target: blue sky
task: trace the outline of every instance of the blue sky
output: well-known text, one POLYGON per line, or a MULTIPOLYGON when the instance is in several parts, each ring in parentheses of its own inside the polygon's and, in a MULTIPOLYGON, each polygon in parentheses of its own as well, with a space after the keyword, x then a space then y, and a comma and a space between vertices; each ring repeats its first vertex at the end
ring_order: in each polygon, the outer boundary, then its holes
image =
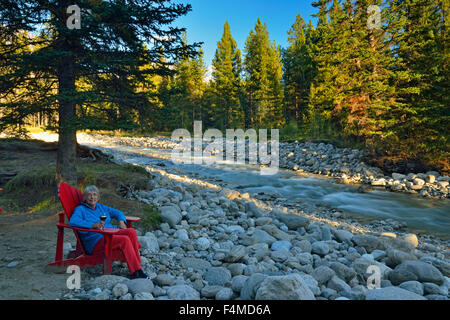
POLYGON ((254 28, 258 17, 267 24, 270 40, 275 40, 277 44, 283 47, 287 47, 287 32, 295 21, 297 14, 301 14, 307 24, 310 18, 315 26, 316 18, 312 17, 318 10, 310 4, 314 1, 304 0, 221 0, 179 0, 178 3, 190 3, 192 6, 192 11, 185 16, 179 18, 176 22, 176 26, 183 26, 187 28, 188 43, 203 41, 204 60, 207 66, 211 65, 217 45, 223 33, 223 27, 227 19, 230 26, 232 36, 236 41, 240 50, 244 53, 245 40, 249 34, 250 30, 254 28))

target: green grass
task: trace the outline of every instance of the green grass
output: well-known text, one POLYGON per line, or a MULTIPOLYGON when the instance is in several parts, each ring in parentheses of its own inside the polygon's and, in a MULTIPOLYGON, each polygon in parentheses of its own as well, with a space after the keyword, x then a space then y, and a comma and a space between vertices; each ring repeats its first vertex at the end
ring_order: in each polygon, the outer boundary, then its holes
POLYGON ((155 205, 145 205, 142 207, 143 215, 140 222, 139 223, 143 228, 144 229, 144 233, 152 230, 156 228, 161 222, 161 218, 160 213, 158 209, 155 205))

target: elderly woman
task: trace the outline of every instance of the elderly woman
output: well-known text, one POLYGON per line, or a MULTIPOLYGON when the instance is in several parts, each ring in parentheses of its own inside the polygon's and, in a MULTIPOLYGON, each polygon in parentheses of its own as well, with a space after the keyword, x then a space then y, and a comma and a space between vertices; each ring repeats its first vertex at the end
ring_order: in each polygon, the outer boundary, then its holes
MULTIPOLYGON (((99 196, 99 189, 95 186, 89 186, 84 189, 83 196, 83 201, 74 211, 69 221, 70 226, 95 229, 110 228, 117 228, 111 224, 111 219, 116 219, 119 223, 119 231, 113 236, 112 249, 120 249, 124 255, 132 278, 148 278, 141 268, 141 261, 139 251, 140 245, 138 241, 136 233, 134 229, 126 227, 126 219, 124 214, 119 210, 107 206, 98 202, 99 196), (104 222, 99 218, 106 215, 106 219, 104 222)), ((102 234, 94 232, 85 232, 79 231, 79 235, 85 250, 87 254, 94 254, 104 252, 105 246, 104 237, 102 234)))

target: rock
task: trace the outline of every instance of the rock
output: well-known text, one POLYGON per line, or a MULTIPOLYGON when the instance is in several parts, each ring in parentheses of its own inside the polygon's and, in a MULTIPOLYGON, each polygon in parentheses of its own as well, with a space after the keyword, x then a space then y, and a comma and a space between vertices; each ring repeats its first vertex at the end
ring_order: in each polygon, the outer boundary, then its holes
POLYGON ((205 285, 201 290, 201 296, 207 298, 215 298, 216 294, 222 289, 225 287, 218 285, 205 285))
POLYGON ((337 276, 347 282, 354 278, 357 274, 353 269, 339 262, 333 262, 330 264, 330 268, 335 272, 337 276))
POLYGON ((233 296, 233 290, 229 288, 223 288, 219 291, 218 291, 215 297, 216 300, 231 300, 231 299, 233 296))
POLYGON ((394 267, 400 264, 405 261, 410 260, 417 260, 416 256, 413 255, 403 251, 391 248, 388 248, 386 252, 389 259, 389 261, 385 263, 391 267, 394 267))
POLYGON ((180 260, 180 264, 185 268, 191 268, 195 270, 203 271, 211 267, 211 263, 210 262, 203 259, 192 257, 184 257, 180 260))
POLYGON ((260 285, 256 293, 255 298, 257 300, 315 300, 314 294, 305 283, 299 274, 294 273, 286 276, 269 276, 265 278, 260 285))
POLYGON ((232 248, 232 249, 229 253, 224 259, 224 261, 234 263, 232 262, 236 262, 242 259, 246 254, 246 250, 244 246, 239 245, 232 248))
POLYGON ((258 273, 254 273, 246 280, 240 292, 240 296, 241 300, 253 300, 260 285, 264 280, 268 276, 264 274, 258 273))
POLYGON ((255 220, 255 224, 256 226, 260 226, 272 223, 272 218, 268 217, 260 217, 255 220))
POLYGON ((138 293, 143 292, 152 293, 154 286, 153 282, 151 280, 142 278, 141 278, 129 280, 128 281, 124 283, 128 286, 128 291, 134 295, 138 293))
POLYGON ((233 277, 238 275, 242 275, 244 271, 246 265, 242 263, 232 263, 227 266, 228 270, 230 270, 231 274, 233 277))
POLYGON ((303 252, 311 253, 311 243, 307 240, 301 240, 295 245, 303 252))
POLYGON ((174 284, 174 277, 169 274, 158 274, 153 280, 155 283, 156 284, 161 287, 164 286, 170 286, 174 284))
POLYGON ((425 181, 419 178, 414 178, 412 182, 415 184, 413 185, 417 185, 421 186, 425 184, 425 181))
POLYGON ((178 209, 176 207, 172 206, 164 206, 159 208, 159 209, 161 213, 161 220, 164 222, 168 223, 172 228, 176 225, 182 220, 182 216, 178 209))
POLYGON ((321 265, 315 269, 311 275, 317 280, 320 285, 327 283, 335 274, 335 271, 328 267, 323 265, 321 265))
POLYGON ((405 241, 411 244, 416 248, 418 245, 419 244, 417 236, 414 234, 410 233, 401 238, 405 241))
POLYGON ((249 277, 247 276, 241 275, 237 275, 232 278, 232 283, 231 287, 234 292, 236 292, 240 293, 246 281, 249 277))
POLYGON ((316 296, 320 295, 320 290, 318 282, 314 277, 308 274, 300 274, 300 276, 305 284, 306 284, 313 294, 316 296))
POLYGON ((270 235, 274 237, 278 240, 284 240, 289 241, 293 239, 294 237, 281 230, 274 225, 264 225, 260 228, 265 231, 270 235))
POLYGON ((265 243, 269 245, 270 245, 277 240, 278 239, 276 239, 263 230, 257 229, 255 229, 254 234, 253 232, 252 238, 254 241, 254 243, 265 243))
POLYGON ((353 233, 350 232, 346 230, 335 230, 333 231, 335 238, 340 242, 350 241, 353 237, 353 233))
POLYGON ((329 253, 330 249, 327 243, 321 241, 317 241, 313 243, 311 247, 311 252, 319 255, 323 256, 329 253))
POLYGON ((231 281, 231 274, 229 270, 224 267, 209 267, 204 275, 204 279, 208 282, 209 285, 217 285, 224 286, 227 282, 231 281))
POLYGON ((351 291, 351 287, 343 280, 336 276, 334 276, 328 281, 327 286, 329 288, 335 290, 339 293, 340 292, 347 291, 351 291))
POLYGON ((330 241, 331 239, 331 231, 330 227, 326 226, 323 226, 321 232, 321 240, 324 241, 330 241))
POLYGON ((353 235, 352 240, 356 246, 358 246, 362 247, 366 249, 368 253, 372 252, 372 251, 377 249, 381 250, 385 249, 385 247, 382 240, 378 239, 376 236, 368 235, 353 235))
POLYGON ((189 240, 189 236, 186 229, 180 229, 175 232, 174 237, 175 237, 180 240, 184 241, 189 240))
POLYGON ((142 247, 143 248, 148 250, 151 254, 157 253, 161 250, 160 249, 157 238, 152 234, 150 233, 148 233, 144 236, 138 236, 138 240, 142 247), (149 234, 153 235, 151 236, 147 235, 149 234))
POLYGON ((394 180, 398 180, 401 181, 401 180, 406 178, 407 177, 403 174, 396 173, 392 173, 392 177, 394 180))
POLYGON ((309 219, 306 218, 295 214, 288 214, 280 213, 282 214, 277 214, 276 216, 280 222, 284 223, 288 228, 292 230, 296 230, 299 228, 303 227, 307 227, 309 224, 309 219))
POLYGON ((148 292, 140 292, 134 295, 134 300, 155 300, 152 294, 148 292))
POLYGON ((128 293, 128 287, 123 283, 119 283, 115 285, 112 291, 113 295, 117 298, 123 296, 128 293))
POLYGON ((446 261, 432 257, 426 256, 419 259, 422 261, 430 263, 438 269, 439 269, 444 276, 449 277, 450 277, 450 263, 446 261))
POLYGON ((418 260, 413 261, 406 261, 396 267, 393 271, 402 272, 410 272, 417 276, 417 281, 424 282, 431 282, 440 285, 444 283, 444 278, 441 272, 435 267, 431 264, 418 260))
POLYGON ((210 247, 211 243, 209 239, 204 237, 199 237, 201 238, 196 239, 193 244, 195 249, 200 251, 202 250, 206 250, 210 247))
POLYGON ((434 283, 429 282, 425 282, 424 284, 423 282, 423 294, 427 295, 432 294, 441 294, 441 288, 437 285, 434 283))
POLYGON ((167 290, 167 294, 170 300, 200 300, 200 295, 198 291, 187 285, 177 285, 175 286, 169 287, 167 290))
POLYGON ((428 183, 432 184, 433 183, 436 181, 436 177, 433 175, 427 175, 425 178, 425 182, 428 183))
POLYGON ((415 293, 422 296, 424 295, 424 287, 420 282, 416 281, 407 281, 402 283, 398 286, 401 288, 415 293))
POLYGON ((96 295, 95 294, 94 300, 110 300, 110 294, 104 291, 102 292, 101 292, 96 295))
POLYGON ((427 300, 420 295, 401 288, 391 286, 393 287, 389 287, 369 290, 366 295, 366 300, 427 300))
POLYGON ((125 283, 129 281, 129 279, 125 277, 114 275, 103 275, 99 277, 96 277, 86 283, 85 288, 88 290, 94 288, 99 288, 102 290, 109 289, 107 290, 112 290, 114 286, 118 284, 119 283, 125 283))
POLYGON ((7 263, 7 268, 11 268, 15 267, 21 263, 18 261, 14 261, 10 262, 8 265, 7 263))
POLYGON ((288 241, 280 240, 272 243, 271 250, 276 251, 281 251, 290 252, 288 251, 292 248, 292 244, 288 241))
POLYGON ((389 279, 392 283, 394 285, 399 285, 404 282, 409 281, 416 281, 419 279, 418 278, 414 273, 404 269, 402 270, 398 270, 394 269, 389 275, 389 279))

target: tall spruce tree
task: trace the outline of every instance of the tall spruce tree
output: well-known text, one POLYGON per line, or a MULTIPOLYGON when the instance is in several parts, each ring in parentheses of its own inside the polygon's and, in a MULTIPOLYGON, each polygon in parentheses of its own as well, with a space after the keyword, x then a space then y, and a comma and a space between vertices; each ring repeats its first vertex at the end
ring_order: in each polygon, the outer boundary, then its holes
MULTIPOLYGON (((44 80, 54 85, 39 93, 39 98, 29 101, 19 95, 14 100, 0 103, 2 110, 8 110, 6 117, 2 117, 0 124, 2 128, 11 123, 23 123, 23 119, 29 114, 50 109, 57 111, 59 122, 57 128, 59 135, 56 180, 76 183, 76 130, 91 127, 77 110, 82 109, 85 104, 101 104, 105 102, 117 102, 118 90, 107 90, 119 82, 144 81, 147 74, 165 74, 171 72, 167 65, 159 63, 160 47, 171 62, 182 54, 194 55, 195 45, 184 45, 180 36, 183 29, 170 26, 179 16, 187 14, 191 9, 191 5, 173 4, 168 1, 137 0, 133 1, 102 1, 80 0, 76 2, 81 11, 81 28, 69 28, 76 12, 68 12, 69 6, 74 5, 72 0, 3 0, 0 9, 0 20, 1 32, 8 41, 1 46, 0 55, 8 64, 7 70, 0 75, 0 92, 8 92, 26 86, 35 91, 41 88, 32 84, 44 80), (15 40, 23 30, 36 35, 40 31, 43 36, 26 38, 26 45, 39 46, 39 49, 29 52, 20 52, 19 42, 15 40), (81 91, 77 84, 81 78, 91 84, 81 91), (150 69, 140 67, 154 61, 154 66, 150 69), (150 45, 147 49, 145 43, 150 45)), ((136 97, 138 103, 145 103, 140 94, 134 95, 132 84, 123 86, 127 92, 128 98, 136 97)), ((95 121, 108 122, 106 117, 95 121)), ((134 101, 127 99, 129 106, 134 101)))
POLYGON ((311 20, 308 27, 299 13, 294 23, 288 32, 288 38, 289 46, 283 52, 283 77, 285 105, 285 117, 287 123, 290 119, 294 119, 298 124, 302 123, 306 115, 309 99, 310 86, 314 76, 314 67, 310 53, 309 47, 310 38, 312 27, 311 20))
POLYGON ((251 30, 249 35, 246 40, 245 47, 246 54, 244 61, 245 81, 246 99, 244 109, 246 123, 246 127, 278 127, 283 124, 283 89, 281 81, 282 75, 282 65, 280 48, 274 42, 270 42, 269 35, 266 24, 258 18, 254 30, 251 30))
POLYGON ((222 129, 233 128, 239 128, 243 127, 244 121, 244 116, 241 104, 241 74, 242 70, 241 53, 237 46, 236 42, 231 35, 230 27, 227 20, 224 26, 224 31, 221 40, 217 43, 217 47, 214 59, 212 64, 214 69, 212 74, 214 90, 216 95, 213 122, 222 129))

